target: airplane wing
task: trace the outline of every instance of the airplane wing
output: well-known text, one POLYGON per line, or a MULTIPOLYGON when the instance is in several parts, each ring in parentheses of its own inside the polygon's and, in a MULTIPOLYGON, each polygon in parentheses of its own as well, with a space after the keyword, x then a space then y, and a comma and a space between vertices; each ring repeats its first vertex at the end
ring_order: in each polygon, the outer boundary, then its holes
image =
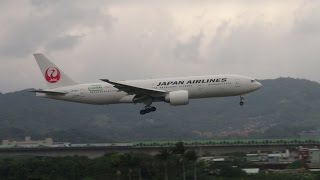
POLYGON ((64 95, 68 93, 64 92, 56 91, 44 90, 33 90, 29 92, 43 93, 51 95, 64 95))
POLYGON ((168 92, 164 90, 161 90, 149 88, 135 86, 122 83, 111 81, 107 79, 100 79, 103 81, 113 85, 116 88, 120 90, 128 93, 129 94, 149 95, 151 96, 155 95, 164 94, 168 92))

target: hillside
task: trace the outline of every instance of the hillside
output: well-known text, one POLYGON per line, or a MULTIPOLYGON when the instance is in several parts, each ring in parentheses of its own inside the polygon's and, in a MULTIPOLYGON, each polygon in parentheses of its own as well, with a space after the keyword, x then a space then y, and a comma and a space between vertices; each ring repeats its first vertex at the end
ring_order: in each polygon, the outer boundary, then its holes
POLYGON ((285 137, 297 136, 300 131, 320 129, 320 84, 306 80, 287 78, 280 78, 272 80, 261 80, 264 87, 258 91, 248 95, 245 100, 246 104, 243 108, 238 105, 239 97, 202 99, 198 100, 192 100, 188 106, 172 107, 164 103, 156 103, 157 108, 156 112, 141 116, 138 111, 142 108, 142 105, 115 105, 105 106, 87 105, 39 98, 27 90, 4 94, 0 94, 0 139, 14 138, 21 139, 27 135, 37 138, 51 136, 57 141, 86 142, 107 142, 130 141, 180 139, 234 138, 285 137))

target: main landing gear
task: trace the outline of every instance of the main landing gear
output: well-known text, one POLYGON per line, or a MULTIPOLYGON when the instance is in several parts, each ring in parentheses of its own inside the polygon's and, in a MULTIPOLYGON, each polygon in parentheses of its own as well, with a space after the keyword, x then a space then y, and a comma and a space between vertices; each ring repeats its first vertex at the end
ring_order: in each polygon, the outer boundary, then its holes
POLYGON ((156 107, 150 106, 146 106, 145 109, 140 111, 141 116, 142 115, 152 112, 156 111, 156 107))
POLYGON ((156 107, 151 106, 152 102, 153 102, 153 98, 152 97, 148 97, 146 98, 145 98, 143 102, 145 106, 145 107, 144 109, 140 111, 141 116, 142 115, 152 112, 156 111, 156 107))
POLYGON ((240 106, 243 106, 244 104, 244 97, 240 96, 240 106))

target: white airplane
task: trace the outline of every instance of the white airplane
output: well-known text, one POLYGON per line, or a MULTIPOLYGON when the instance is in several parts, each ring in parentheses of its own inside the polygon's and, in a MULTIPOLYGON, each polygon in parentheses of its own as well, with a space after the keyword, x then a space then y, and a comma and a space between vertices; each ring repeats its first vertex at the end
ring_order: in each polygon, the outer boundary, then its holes
POLYGON ((146 107, 140 111, 141 115, 155 111, 156 111, 156 107, 150 106, 154 102, 166 102, 173 106, 183 105, 187 105, 191 99, 217 97, 236 96, 240 96, 240 105, 243 106, 244 95, 257 90, 262 87, 261 83, 252 78, 238 75, 218 75, 198 76, 180 77, 123 81, 113 81, 106 79, 100 79, 104 82, 97 83, 81 84, 77 84, 62 71, 53 63, 42 54, 33 54, 38 64, 46 82, 48 89, 42 90, 35 90, 37 96, 60 100, 76 102, 80 103, 105 105, 106 104, 131 103, 143 103, 146 107))

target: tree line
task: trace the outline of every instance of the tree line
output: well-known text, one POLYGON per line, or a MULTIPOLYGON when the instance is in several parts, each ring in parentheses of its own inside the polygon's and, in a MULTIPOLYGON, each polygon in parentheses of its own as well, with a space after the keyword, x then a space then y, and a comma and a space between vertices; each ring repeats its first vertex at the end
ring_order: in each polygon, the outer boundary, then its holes
POLYGON ((270 179, 289 180, 301 179, 306 180, 319 179, 320 177, 315 174, 297 174, 293 175, 287 174, 266 174, 248 175, 240 169, 250 166, 242 157, 235 158, 230 162, 225 162, 219 163, 199 161, 199 157, 195 151, 185 151, 182 141, 178 143, 172 148, 164 150, 153 156, 146 154, 129 154, 131 153, 121 154, 117 153, 111 154, 105 154, 104 156, 92 159, 83 156, 61 157, 26 157, 4 158, 0 159, 0 179, 7 180, 97 180, 187 180, 210 180, 217 179, 221 180, 228 179, 270 179))

